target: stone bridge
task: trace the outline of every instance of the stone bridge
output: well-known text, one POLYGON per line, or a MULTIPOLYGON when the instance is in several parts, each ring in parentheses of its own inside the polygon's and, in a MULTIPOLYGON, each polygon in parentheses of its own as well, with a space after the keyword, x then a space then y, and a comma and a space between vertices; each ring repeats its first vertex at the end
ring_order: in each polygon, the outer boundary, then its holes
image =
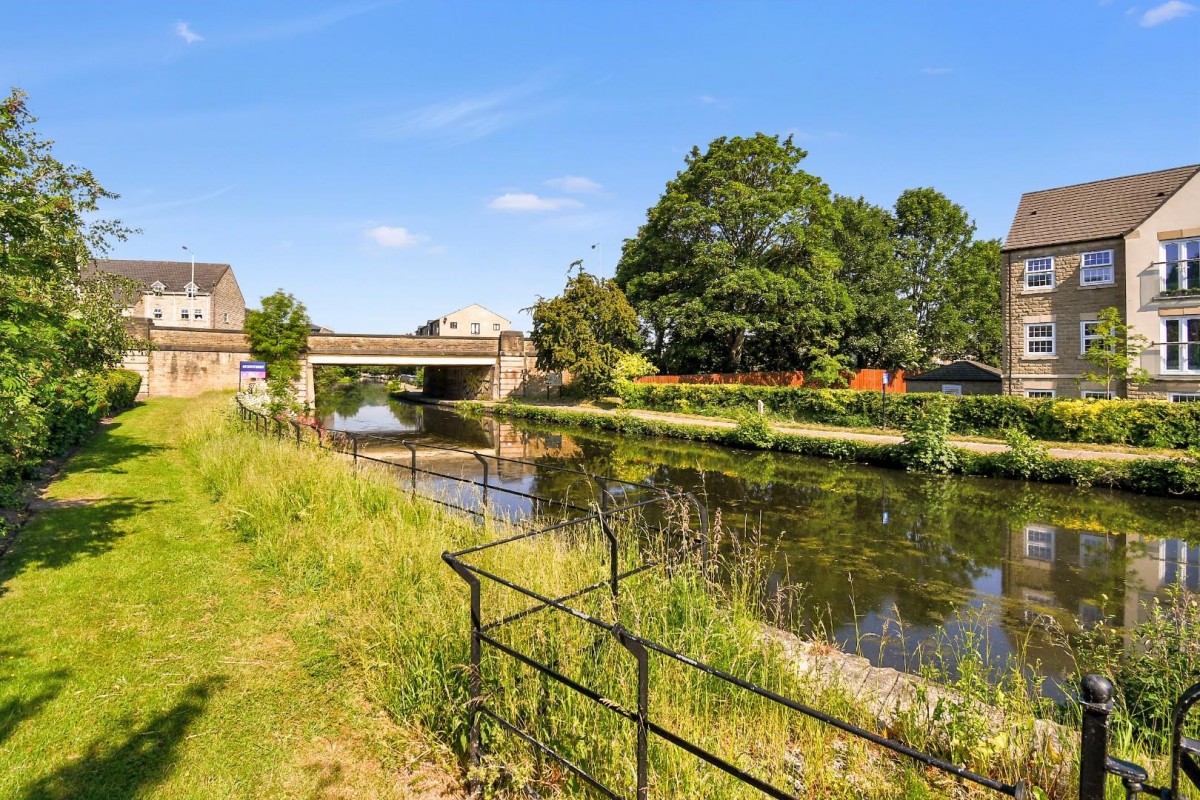
MULTIPOLYGON (((509 331, 497 338, 469 337, 424 337, 405 335, 314 334, 308 338, 308 348, 302 359, 302 379, 298 391, 308 403, 315 401, 314 368, 322 366, 404 366, 425 368, 425 395, 446 399, 500 399, 530 390, 544 390, 544 378, 536 372, 536 349, 519 331, 509 331)), ((145 324, 135 334, 152 342, 151 352, 128 354, 124 365, 143 374, 142 396, 193 396, 212 389, 238 388, 239 361, 251 359, 248 340, 243 332, 163 327, 145 324)))

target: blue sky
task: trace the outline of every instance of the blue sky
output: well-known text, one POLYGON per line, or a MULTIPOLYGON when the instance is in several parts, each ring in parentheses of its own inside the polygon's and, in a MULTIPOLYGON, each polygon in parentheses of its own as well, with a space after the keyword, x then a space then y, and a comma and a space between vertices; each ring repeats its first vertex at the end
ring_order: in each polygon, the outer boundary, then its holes
POLYGON ((113 257, 184 260, 186 243, 201 260, 233 263, 249 304, 280 286, 304 300, 314 320, 343 332, 410 332, 428 318, 478 301, 528 327, 520 309, 561 289, 569 262, 583 257, 589 269, 611 276, 623 239, 631 237, 691 147, 724 135, 791 132, 810 155, 803 165, 839 192, 890 206, 905 187, 934 186, 968 209, 983 236, 1003 237, 1021 192, 1200 161, 1200 11, 1182 0, 1017 2, 639 3, 620 2, 136 3, 1 2, 0 79, 27 91, 42 134, 56 140, 56 155, 92 169, 107 187, 123 195, 105 211, 144 231, 114 248, 113 257))

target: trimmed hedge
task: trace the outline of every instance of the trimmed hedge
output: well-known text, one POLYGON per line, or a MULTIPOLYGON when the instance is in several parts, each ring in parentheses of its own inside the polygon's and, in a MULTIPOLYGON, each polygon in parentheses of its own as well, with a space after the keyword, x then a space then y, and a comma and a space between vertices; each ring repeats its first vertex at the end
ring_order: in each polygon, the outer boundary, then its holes
MULTIPOLYGON (((746 449, 771 450, 904 469, 911 465, 909 449, 903 444, 876 444, 844 439, 830 439, 772 432, 764 436, 758 424, 742 424, 734 429, 707 427, 703 425, 640 419, 620 412, 610 414, 507 403, 493 405, 486 411, 495 415, 645 436, 659 436, 707 442, 746 449)), ((1200 499, 1200 462, 1193 458, 1120 460, 1092 460, 1046 457, 1038 460, 1036 471, 1031 471, 1008 452, 982 454, 957 448, 956 473, 966 475, 1112 488, 1150 495, 1200 499)), ((481 404, 463 404, 466 410, 484 410, 481 404)))
MULTIPOLYGON (((1011 396, 983 395, 956 397, 931 393, 889 394, 887 400, 887 426, 903 429, 924 415, 930 404, 949 403, 952 434, 1003 437, 1006 431, 1019 430, 1036 440, 1176 449, 1200 448, 1200 403, 1170 403, 1163 401, 1033 399, 1011 396)), ((879 425, 883 417, 881 393, 863 391, 727 385, 639 384, 625 383, 618 389, 623 402, 631 408, 733 417, 756 409, 760 399, 768 412, 783 419, 839 426, 864 427, 879 425)))
POLYGON ((113 369, 100 377, 105 390, 105 413, 113 413, 125 410, 133 406, 141 386, 141 375, 135 371, 124 369, 113 369))

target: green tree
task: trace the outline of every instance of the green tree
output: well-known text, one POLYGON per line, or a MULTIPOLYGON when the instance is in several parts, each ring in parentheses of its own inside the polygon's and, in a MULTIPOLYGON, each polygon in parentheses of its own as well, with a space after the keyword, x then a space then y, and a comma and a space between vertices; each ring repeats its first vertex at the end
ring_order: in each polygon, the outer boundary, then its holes
POLYGON ((132 337, 120 312, 125 297, 137 288, 129 282, 91 269, 92 258, 107 251, 110 241, 124 239, 130 231, 116 221, 94 219, 101 201, 117 197, 103 188, 89 170, 59 162, 52 154, 52 142, 38 137, 22 91, 15 90, 0 103, 0 484, 8 483, 50 452, 75 442, 88 433, 103 408, 103 394, 97 383, 100 373, 119 364, 125 351, 146 346, 132 337))
POLYGON ((1115 307, 1107 307, 1100 312, 1098 321, 1089 325, 1092 338, 1083 355, 1083 360, 1091 367, 1079 380, 1103 384, 1110 397, 1118 380, 1134 386, 1142 385, 1150 381, 1150 374, 1139 366, 1141 354, 1150 346, 1149 340, 1140 334, 1131 332, 1131 328, 1123 322, 1120 310, 1115 307))
POLYGON ((936 359, 967 357, 998 364, 1000 349, 1000 266, 998 242, 976 242, 973 238, 975 228, 964 209, 930 187, 903 191, 895 205, 896 226, 894 236, 896 255, 904 276, 901 295, 910 305, 923 363, 936 359))
POLYGON ((634 239, 626 241, 615 278, 648 325, 652 340, 651 354, 661 368, 678 370, 780 368, 801 368, 834 348, 851 305, 846 290, 836 277, 840 262, 831 240, 835 221, 827 185, 798 166, 807 154, 787 139, 760 133, 752 137, 717 138, 704 153, 695 147, 685 159, 686 166, 668 186, 634 239))
POLYGON ((569 278, 563 293, 551 299, 538 298, 531 308, 533 323, 532 338, 538 349, 537 368, 548 371, 569 371, 581 390, 589 396, 601 396, 611 391, 617 366, 623 355, 640 350, 643 342, 636 312, 614 281, 596 277, 582 270, 569 278))
POLYGON ((833 202, 838 221, 833 240, 842 261, 841 279, 847 287, 853 310, 842 337, 839 350, 859 368, 910 369, 922 360, 915 328, 915 318, 908 300, 904 295, 905 274, 898 259, 894 239, 897 221, 888 209, 871 204, 864 199, 836 196, 833 202))
POLYGON ((304 305, 292 295, 280 289, 261 300, 261 310, 247 310, 244 328, 250 343, 251 355, 267 363, 268 385, 271 397, 271 410, 276 413, 296 408, 295 385, 300 376, 300 357, 305 351, 311 324, 304 305))

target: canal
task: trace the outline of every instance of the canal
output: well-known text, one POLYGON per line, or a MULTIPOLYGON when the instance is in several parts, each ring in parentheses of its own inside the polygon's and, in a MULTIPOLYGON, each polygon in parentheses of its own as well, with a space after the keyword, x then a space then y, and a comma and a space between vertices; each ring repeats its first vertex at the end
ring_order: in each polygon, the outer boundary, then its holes
MULTIPOLYGON (((727 535, 759 535, 775 559, 769 585, 792 588, 793 626, 823 635, 879 664, 914 671, 932 646, 973 641, 998 665, 1019 651, 1053 681, 1070 674, 1073 665, 1063 637, 1077 626, 1108 618, 1120 626, 1144 620, 1147 603, 1174 584, 1200 592, 1200 504, 1093 489, 971 478, 918 476, 896 471, 787 454, 748 451, 668 439, 636 438, 514 422, 468 418, 444 409, 390 399, 383 384, 360 384, 319 397, 318 410, 326 427, 359 432, 403 435, 417 442, 465 448, 546 465, 563 464, 626 480, 678 487, 697 494, 719 518, 727 535)), ((492 478, 515 489, 553 495, 556 485, 551 472, 534 469, 499 474, 492 478)), ((460 469, 469 474, 479 466, 470 458, 460 460, 460 469)))

